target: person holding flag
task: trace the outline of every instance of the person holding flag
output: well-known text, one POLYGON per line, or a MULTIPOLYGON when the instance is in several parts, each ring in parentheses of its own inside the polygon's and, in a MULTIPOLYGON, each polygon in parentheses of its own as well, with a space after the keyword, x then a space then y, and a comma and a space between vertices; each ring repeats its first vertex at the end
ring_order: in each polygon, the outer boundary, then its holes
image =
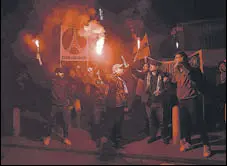
POLYGON ((144 59, 145 58, 149 56, 150 55, 150 51, 148 39, 148 34, 147 36, 146 32, 141 42, 139 37, 138 39, 137 37, 137 45, 135 45, 133 49, 133 53, 135 56, 133 61, 136 62, 138 60, 144 59))

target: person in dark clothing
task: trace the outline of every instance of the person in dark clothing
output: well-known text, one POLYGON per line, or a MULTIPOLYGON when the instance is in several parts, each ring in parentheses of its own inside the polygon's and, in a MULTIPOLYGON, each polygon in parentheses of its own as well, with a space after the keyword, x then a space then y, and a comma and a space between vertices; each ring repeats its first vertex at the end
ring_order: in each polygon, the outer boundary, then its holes
POLYGON ((177 96, 179 101, 180 111, 181 134, 180 149, 180 151, 186 151, 190 149, 191 147, 191 136, 192 130, 195 125, 199 130, 204 147, 204 151, 203 153, 204 157, 209 157, 211 154, 210 145, 209 147, 208 137, 204 120, 203 119, 201 105, 198 101, 199 97, 199 93, 198 88, 201 87, 202 79, 203 81, 201 71, 197 68, 193 68, 189 65, 187 56, 184 52, 180 52, 176 54, 175 59, 174 73, 173 78, 173 82, 176 82, 177 86, 177 96))
POLYGON ((89 67, 85 77, 84 78, 85 88, 85 92, 83 96, 82 104, 83 104, 84 111, 83 111, 86 117, 84 117, 83 122, 87 124, 87 130, 91 132, 92 128, 93 119, 95 104, 95 96, 96 92, 95 81, 95 73, 93 68, 89 67))
POLYGON ((57 125, 56 123, 58 116, 60 119, 60 124, 63 129, 63 142, 68 145, 71 145, 71 141, 68 138, 68 131, 70 123, 71 115, 70 116, 70 111, 72 108, 72 101, 70 97, 68 82, 65 78, 64 80, 64 73, 62 70, 62 69, 57 68, 55 71, 56 75, 52 80, 51 94, 52 104, 51 116, 50 117, 48 129, 48 135, 43 141, 45 145, 49 145, 51 138, 52 131, 55 130, 57 125))
POLYGON ((225 118, 222 117, 225 116, 224 110, 225 112, 226 96, 226 61, 221 61, 218 65, 217 78, 216 91, 217 95, 215 97, 217 105, 216 120, 216 126, 218 129, 222 129, 225 128, 225 118))
POLYGON ((144 114, 145 124, 145 130, 148 135, 150 134, 151 123, 150 114, 151 116, 150 109, 147 105, 148 96, 147 89, 148 89, 147 84, 147 79, 150 78, 149 66, 149 62, 148 64, 147 62, 143 64, 143 69, 141 70, 136 69, 133 64, 131 70, 132 74, 137 80, 136 91, 136 95, 134 100, 132 104, 132 107, 135 109, 139 109, 142 114, 144 114))
POLYGON ((112 138, 113 144, 114 142, 114 147, 119 148, 121 136, 121 132, 122 122, 124 118, 124 112, 128 112, 128 106, 127 102, 128 94, 128 90, 126 84, 126 82, 120 77, 123 73, 124 72, 123 65, 117 64, 115 64, 112 69, 113 73, 109 78, 108 85, 108 93, 106 99, 106 106, 107 106, 105 115, 104 120, 104 124, 102 129, 103 133, 103 137, 101 139, 101 144, 100 148, 102 148, 104 143, 108 143, 106 142, 111 139, 112 133, 114 133, 114 138, 112 138))
POLYGON ((157 137, 156 137, 159 127, 161 128, 161 136, 163 140, 164 143, 167 144, 169 143, 168 132, 168 125, 169 121, 167 115, 165 111, 172 111, 170 110, 163 110, 166 109, 166 105, 164 95, 166 90, 164 86, 164 80, 163 82, 164 77, 164 73, 159 70, 160 63, 153 61, 154 62, 150 62, 150 81, 148 78, 148 92, 149 96, 148 99, 147 104, 150 108, 151 115, 150 116, 151 126, 150 131, 150 135, 151 137, 148 141, 148 143, 151 143, 157 140, 157 137))
POLYGON ((171 123, 172 117, 172 111, 173 107, 178 105, 178 100, 176 94, 176 85, 172 83, 171 82, 171 77, 169 73, 163 73, 163 80, 164 88, 162 96, 163 110, 163 131, 164 143, 168 144, 171 137, 171 130, 168 129, 171 129, 167 126, 171 123))
POLYGON ((81 112, 81 101, 82 95, 84 91, 84 86, 83 82, 76 74, 75 70, 72 67, 69 72, 69 79, 68 77, 70 91, 72 93, 70 94, 72 101, 73 99, 73 109, 71 110, 71 114, 72 118, 76 117, 76 119, 77 127, 80 128, 81 112))
POLYGON ((31 107, 30 103, 32 103, 33 97, 29 95, 31 92, 32 88, 34 85, 34 83, 31 76, 28 72, 28 69, 26 65, 22 65, 20 69, 19 70, 16 80, 17 85, 14 92, 15 92, 14 97, 15 98, 14 103, 13 101, 14 106, 18 107, 23 110, 26 109, 30 109, 31 107))
POLYGON ((103 116, 106 110, 105 101, 108 90, 107 88, 108 88, 106 84, 103 80, 100 75, 100 70, 98 70, 93 78, 94 80, 91 85, 92 86, 94 87, 94 105, 92 119, 91 124, 92 122, 91 130, 91 134, 93 141, 94 139, 96 143, 96 147, 99 148, 101 140, 102 132, 102 127, 103 123, 102 122, 103 116))

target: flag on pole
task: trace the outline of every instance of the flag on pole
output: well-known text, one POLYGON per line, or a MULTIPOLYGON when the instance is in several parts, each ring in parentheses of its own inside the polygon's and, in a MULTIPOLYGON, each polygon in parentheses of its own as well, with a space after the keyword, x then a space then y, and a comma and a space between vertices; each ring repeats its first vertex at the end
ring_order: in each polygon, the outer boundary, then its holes
POLYGON ((135 55, 134 60, 134 61, 142 59, 144 59, 144 58, 149 56, 150 55, 150 51, 149 46, 148 37, 146 33, 145 34, 143 38, 141 42, 140 40, 140 49, 138 49, 138 45, 135 45, 133 49, 133 55, 135 55))

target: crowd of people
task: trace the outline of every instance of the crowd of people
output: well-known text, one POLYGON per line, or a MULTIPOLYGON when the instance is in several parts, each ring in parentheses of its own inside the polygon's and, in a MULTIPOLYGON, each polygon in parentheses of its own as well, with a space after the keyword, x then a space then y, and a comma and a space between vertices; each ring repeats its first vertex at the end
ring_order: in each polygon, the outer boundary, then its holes
POLYGON ((91 137, 96 143, 98 149, 102 150, 107 143, 111 142, 114 148, 120 148, 120 143, 122 136, 122 123, 124 119, 124 114, 129 111, 129 106, 128 101, 129 91, 123 74, 127 69, 137 81, 136 90, 136 94, 132 103, 132 108, 137 109, 146 115, 144 119, 149 137, 147 144, 154 142, 158 139, 157 135, 159 128, 161 131, 161 137, 164 144, 169 144, 171 137, 168 125, 170 124, 172 108, 176 106, 180 109, 180 126, 181 130, 180 151, 183 152, 190 150, 192 147, 191 137, 193 132, 199 132, 204 149, 203 156, 208 158, 211 154, 211 150, 208 138, 207 129, 203 116, 201 97, 204 91, 205 79, 199 68, 194 67, 189 64, 188 57, 185 52, 179 52, 175 55, 174 64, 174 74, 163 72, 160 68, 161 63, 154 61, 144 61, 140 69, 134 65, 129 66, 125 64, 117 64, 113 65, 111 74, 107 74, 96 68, 89 68, 84 74, 79 66, 72 68, 57 68, 51 82, 51 101, 52 105, 48 123, 48 132, 43 141, 44 145, 49 145, 51 140, 52 133, 56 131, 55 128, 59 123, 63 130, 63 142, 70 146, 72 143, 68 136, 69 128, 71 124, 71 119, 76 117, 77 127, 80 127, 81 121, 81 113, 85 110, 89 110, 90 114, 87 118, 91 127, 90 131, 91 137), (56 122, 57 117, 61 117, 61 122, 56 122))

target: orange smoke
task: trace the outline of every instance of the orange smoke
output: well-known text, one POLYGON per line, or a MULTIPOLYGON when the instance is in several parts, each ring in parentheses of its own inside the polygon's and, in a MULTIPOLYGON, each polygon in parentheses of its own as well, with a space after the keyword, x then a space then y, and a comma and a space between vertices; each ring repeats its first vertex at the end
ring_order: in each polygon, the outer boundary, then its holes
POLYGON ((38 47, 40 51, 40 47, 42 52, 43 50, 43 43, 41 48, 40 44, 41 46, 41 40, 34 36, 28 33, 27 33, 23 35, 23 38, 26 45, 27 43, 28 48, 35 52, 37 51, 37 49, 38 47))
POLYGON ((33 41, 34 39, 34 37, 30 34, 25 34, 24 37, 24 41, 32 51, 36 51, 36 47, 33 41))
MULTIPOLYGON (((94 18, 96 14, 96 10, 93 8, 85 5, 68 4, 62 1, 52 8, 48 14, 45 18, 43 25, 42 33, 40 35, 42 39, 39 44, 40 44, 41 52, 43 60, 51 66, 51 70, 53 71, 52 67, 59 66, 60 62, 59 46, 60 42, 60 32, 61 34, 60 27, 61 25, 68 26, 73 26, 79 30, 83 28, 86 32, 85 27, 89 27, 89 23, 91 25, 92 31, 97 32, 97 27, 101 26, 100 30, 105 28, 94 20, 90 21, 90 18, 94 18)), ((110 28, 110 32, 108 32, 107 36, 103 35, 97 39, 98 35, 92 40, 94 41, 89 41, 91 49, 89 55, 93 54, 95 58, 103 64, 107 63, 112 66, 112 64, 121 62, 120 56, 124 56, 127 62, 132 58, 130 54, 131 52, 131 47, 128 47, 125 42, 122 41, 120 37, 113 33, 110 28), (102 58, 96 55, 103 54, 102 58), (90 43, 93 42, 93 44, 90 43)), ((35 45, 31 40, 35 38, 30 35, 25 35, 25 40, 29 47, 36 51, 35 45)), ((77 63, 76 61, 72 63, 77 63)))

